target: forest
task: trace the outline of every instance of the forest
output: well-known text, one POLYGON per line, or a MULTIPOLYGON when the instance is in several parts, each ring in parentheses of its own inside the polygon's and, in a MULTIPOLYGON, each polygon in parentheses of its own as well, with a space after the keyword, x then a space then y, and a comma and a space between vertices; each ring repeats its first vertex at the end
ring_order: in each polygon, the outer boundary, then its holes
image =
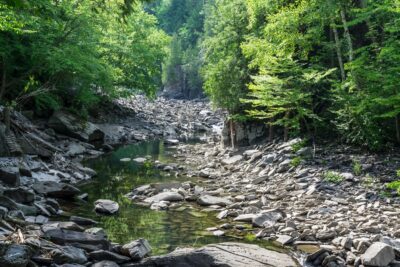
POLYGON ((3 105, 21 109, 34 109, 36 114, 44 116, 53 110, 65 107, 85 118, 105 101, 139 92, 155 98, 160 88, 176 90, 182 98, 208 97, 216 107, 228 110, 232 121, 256 120, 267 124, 271 129, 283 134, 285 139, 301 135, 323 140, 338 140, 373 150, 380 150, 400 143, 400 15, 400 0, 165 0, 138 2, 116 0, 110 1, 2 0, 0 6, 0 65, 1 83, 0 98, 3 105))
POLYGON ((0 267, 127 267, 174 266, 197 267, 217 266, 236 267, 397 267, 400 263, 400 0, 0 0, 0 267))

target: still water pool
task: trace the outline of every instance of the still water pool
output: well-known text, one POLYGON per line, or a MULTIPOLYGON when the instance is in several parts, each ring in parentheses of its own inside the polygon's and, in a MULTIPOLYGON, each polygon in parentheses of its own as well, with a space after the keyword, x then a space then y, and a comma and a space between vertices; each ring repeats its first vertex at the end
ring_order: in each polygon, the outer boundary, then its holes
POLYGON ((73 215, 91 218, 99 222, 98 226, 105 229, 110 240, 121 244, 140 238, 148 239, 153 248, 153 254, 160 254, 172 251, 177 247, 190 246, 201 246, 207 244, 234 240, 234 237, 214 237, 204 229, 222 224, 215 216, 215 213, 203 212, 185 205, 178 210, 162 211, 155 211, 135 204, 124 196, 134 188, 143 184, 177 181, 187 181, 191 178, 183 177, 177 178, 150 166, 143 166, 132 161, 128 162, 121 162, 121 158, 131 158, 151 156, 153 160, 158 160, 162 162, 173 162, 174 148, 164 146, 163 142, 157 141, 152 141, 122 147, 111 153, 98 158, 86 161, 85 165, 97 171, 98 175, 89 183, 80 186, 81 191, 88 193, 88 202, 66 204, 63 208, 67 211, 68 215, 73 215), (120 206, 119 214, 113 216, 98 216, 93 210, 93 202, 99 199, 110 199, 118 202, 120 206))

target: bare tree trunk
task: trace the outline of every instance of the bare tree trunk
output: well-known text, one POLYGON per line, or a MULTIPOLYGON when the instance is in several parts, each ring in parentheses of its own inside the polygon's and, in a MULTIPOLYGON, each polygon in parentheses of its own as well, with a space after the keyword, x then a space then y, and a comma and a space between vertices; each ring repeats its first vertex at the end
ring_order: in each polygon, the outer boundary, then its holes
POLYGON ((229 122, 230 126, 230 131, 231 147, 234 148, 235 146, 236 136, 234 127, 234 123, 232 119, 231 118, 229 122))
POLYGON ((274 135, 274 126, 271 122, 269 125, 269 132, 268 141, 271 142, 273 141, 274 135))
POLYGON ((340 13, 344 29, 344 35, 347 41, 347 43, 349 51, 349 62, 352 62, 354 58, 353 44, 352 41, 348 26, 345 12, 344 7, 341 7, 340 13))
POLYGON ((338 61, 339 64, 342 81, 344 81, 346 78, 343 61, 341 46, 340 41, 339 35, 337 30, 336 26, 332 20, 332 25, 331 25, 334 36, 335 41, 335 45, 338 61))
POLYGON ((10 116, 10 107, 6 105, 5 107, 4 105, 3 113, 4 121, 6 128, 5 132, 6 136, 9 135, 11 130, 10 125, 11 121, 10 116))
MULTIPOLYGON (((284 127, 284 142, 288 141, 289 130, 289 126, 286 124, 284 127)), ((288 119, 290 115, 290 113, 288 110, 285 115, 285 118, 288 119)))
POLYGON ((6 86, 6 65, 4 57, 3 56, 2 63, 2 75, 1 82, 0 95, 0 99, 1 101, 3 97, 5 92, 6 86))
POLYGON ((397 114, 395 118, 396 135, 397 141, 400 145, 400 120, 399 122, 400 118, 399 114, 397 114))

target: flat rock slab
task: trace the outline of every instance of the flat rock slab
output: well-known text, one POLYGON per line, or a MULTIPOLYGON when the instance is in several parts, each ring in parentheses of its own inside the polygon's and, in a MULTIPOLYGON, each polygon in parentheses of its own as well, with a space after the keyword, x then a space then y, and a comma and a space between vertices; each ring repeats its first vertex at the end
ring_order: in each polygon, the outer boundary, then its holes
POLYGON ((104 199, 100 199, 96 201, 95 202, 95 208, 94 208, 97 213, 105 214, 107 215, 111 215, 117 213, 119 209, 119 205, 117 202, 110 200, 104 199))
POLYGON ((63 134, 71 137, 76 138, 82 141, 92 143, 98 143, 102 144, 104 142, 104 138, 105 134, 95 125, 89 122, 82 123, 80 120, 71 114, 60 110, 55 112, 49 120, 48 125, 56 131, 61 134, 63 134))
POLYGON ((52 181, 45 181, 43 182, 39 182, 35 183, 32 187, 38 194, 42 194, 50 197, 61 198, 71 198, 79 194, 80 193, 79 189, 71 185, 56 182, 52 181))
POLYGON ((209 245, 199 249, 179 249, 165 256, 151 257, 131 266, 142 267, 172 266, 187 267, 268 267, 272 266, 287 267, 296 267, 299 265, 288 255, 264 249, 256 245, 237 243, 220 243, 222 244, 209 245))
POLYGON ((199 205, 206 206, 218 205, 219 206, 226 206, 232 204, 232 203, 229 199, 225 198, 208 195, 202 195, 204 196, 200 196, 197 201, 199 205))
POLYGON ((181 201, 184 199, 182 195, 176 192, 161 192, 161 193, 145 199, 144 201, 147 203, 151 203, 165 201, 181 201))
POLYGON ((100 235, 96 235, 63 229, 53 229, 45 232, 44 237, 55 243, 59 245, 68 245, 84 249, 89 251, 100 250, 108 250, 110 246, 110 242, 100 235))

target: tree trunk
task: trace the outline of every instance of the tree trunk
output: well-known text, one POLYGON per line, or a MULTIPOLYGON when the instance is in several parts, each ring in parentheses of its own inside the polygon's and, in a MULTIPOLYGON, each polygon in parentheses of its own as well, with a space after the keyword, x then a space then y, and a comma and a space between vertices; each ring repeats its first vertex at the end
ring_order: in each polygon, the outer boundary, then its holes
POLYGON ((271 122, 269 125, 269 132, 268 141, 271 142, 273 141, 274 135, 274 126, 271 122))
MULTIPOLYGON (((289 130, 289 126, 286 124, 285 123, 284 130, 284 142, 288 141, 289 130)), ((288 110, 285 115, 285 118, 288 119, 290 115, 290 113, 288 110)))
POLYGON ((339 64, 342 81, 344 81, 346 78, 343 61, 341 46, 340 41, 339 35, 337 30, 336 26, 332 20, 332 25, 331 25, 334 36, 335 42, 335 46, 338 60, 338 64, 339 64))
POLYGON ((2 76, 1 80, 0 97, 0 101, 1 101, 5 92, 6 86, 6 65, 4 57, 3 56, 2 63, 2 76))
POLYGON ((5 132, 6 136, 10 134, 11 129, 10 128, 10 121, 11 123, 10 114, 10 107, 6 105, 5 107, 4 105, 3 113, 4 121, 6 128, 5 132))
POLYGON ((229 122, 230 126, 230 131, 231 147, 234 148, 235 146, 236 136, 234 127, 234 123, 232 119, 231 118, 229 122))
POLYGON ((346 15, 344 8, 345 7, 341 7, 340 13, 341 15, 342 22, 344 29, 344 35, 347 41, 347 43, 349 51, 349 62, 352 62, 354 58, 353 45, 347 22, 346 15))
POLYGON ((397 142, 400 144, 400 117, 398 113, 395 118, 396 135, 397 142))

